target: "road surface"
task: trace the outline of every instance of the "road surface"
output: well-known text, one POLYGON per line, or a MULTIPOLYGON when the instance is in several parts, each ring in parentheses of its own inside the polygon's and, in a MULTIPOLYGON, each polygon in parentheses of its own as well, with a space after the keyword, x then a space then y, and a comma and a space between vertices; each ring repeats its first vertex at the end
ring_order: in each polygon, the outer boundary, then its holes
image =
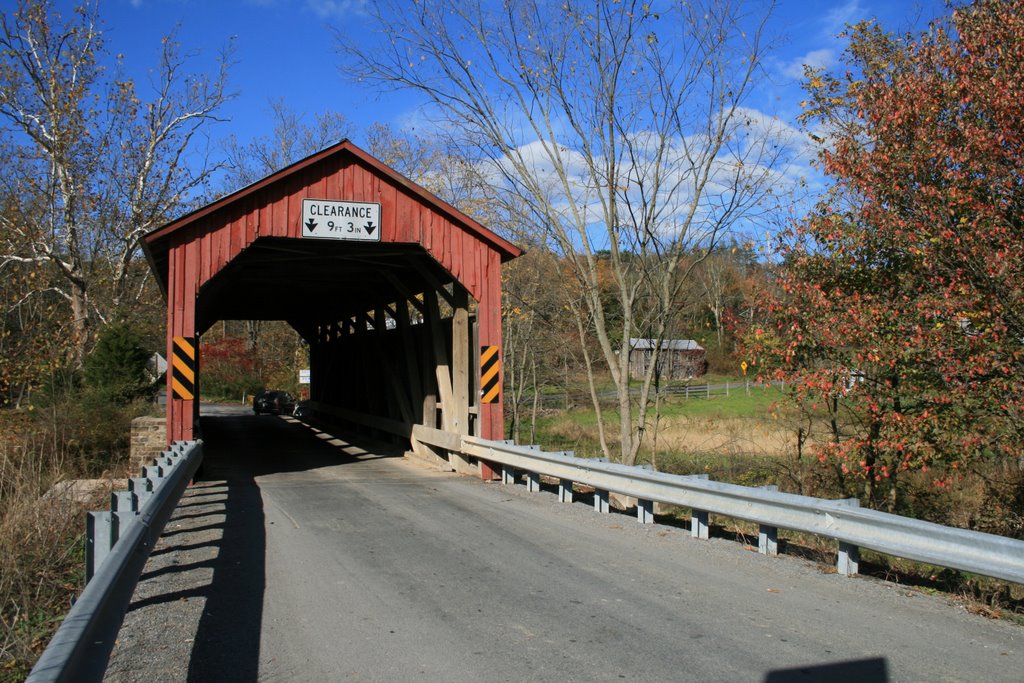
POLYGON ((203 419, 206 454, 203 479, 188 491, 143 574, 108 670, 108 681, 766 681, 1021 681, 1024 677, 1024 627, 974 616, 944 598, 868 578, 845 578, 794 557, 767 558, 729 539, 693 540, 686 529, 637 523, 630 515, 599 515, 584 503, 558 504, 556 496, 432 471, 398 457, 362 449, 287 418, 225 412, 203 419))

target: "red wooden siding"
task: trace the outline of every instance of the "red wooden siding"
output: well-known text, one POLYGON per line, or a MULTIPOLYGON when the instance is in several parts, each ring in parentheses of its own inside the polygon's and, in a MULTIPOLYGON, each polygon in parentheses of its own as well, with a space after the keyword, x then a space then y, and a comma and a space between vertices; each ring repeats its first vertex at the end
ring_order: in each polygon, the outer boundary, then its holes
MULTIPOLYGON (((500 264, 519 255, 519 250, 457 210, 403 178, 346 141, 148 234, 142 242, 152 262, 166 263, 166 281, 162 280, 168 301, 168 359, 173 336, 195 337, 198 291, 259 237, 302 238, 301 211, 304 198, 380 203, 382 243, 420 244, 478 303, 479 343, 501 347, 500 264)), ((168 389, 168 439, 193 439, 195 402, 172 400, 168 389)), ((481 407, 482 436, 493 438, 502 437, 502 410, 500 402, 481 407)))
POLYGON ((242 213, 238 207, 224 207, 222 215, 214 214, 199 221, 191 227, 189 238, 179 234, 174 249, 193 242, 198 251, 196 291, 260 236, 301 238, 301 220, 302 200, 307 198, 373 202, 382 204, 382 243, 418 243, 479 301, 483 295, 481 267, 491 249, 462 226, 435 212, 404 189, 384 184, 368 169, 356 164, 352 164, 306 186, 295 181, 246 201, 246 210, 242 213), (333 193, 330 188, 353 188, 350 194, 333 193))

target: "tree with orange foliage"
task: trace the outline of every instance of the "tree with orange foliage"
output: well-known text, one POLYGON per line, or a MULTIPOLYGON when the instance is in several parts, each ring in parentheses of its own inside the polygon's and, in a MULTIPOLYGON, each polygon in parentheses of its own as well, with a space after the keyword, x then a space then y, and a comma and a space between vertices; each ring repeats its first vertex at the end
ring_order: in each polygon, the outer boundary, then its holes
POLYGON ((906 472, 930 472, 937 487, 949 487, 966 468, 997 461, 1020 483, 1024 430, 1024 268, 1024 128, 1024 2, 980 0, 960 8, 916 38, 892 36, 871 22, 850 27, 846 74, 809 72, 805 116, 823 142, 820 161, 835 184, 805 219, 787 232, 771 325, 753 329, 747 342, 763 374, 793 383, 798 401, 827 411, 831 433, 819 442, 818 457, 848 478, 862 481, 865 500, 894 509, 898 506, 901 477, 906 472))

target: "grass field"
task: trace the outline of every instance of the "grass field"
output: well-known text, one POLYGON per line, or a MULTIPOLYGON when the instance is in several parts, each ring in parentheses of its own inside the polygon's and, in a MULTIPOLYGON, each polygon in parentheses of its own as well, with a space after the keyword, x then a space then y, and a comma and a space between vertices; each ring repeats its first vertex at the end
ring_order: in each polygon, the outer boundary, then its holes
MULTIPOLYGON (((690 473, 696 470, 711 471, 713 462, 724 461, 730 471, 735 470, 733 463, 739 460, 758 470, 757 463, 767 458, 778 458, 795 451, 795 430, 781 404, 782 394, 776 387, 751 386, 747 391, 738 381, 728 394, 688 399, 678 394, 668 394, 659 403, 657 421, 653 408, 649 411, 645 444, 640 453, 641 462, 656 462, 660 469, 690 473)), ((557 450, 573 450, 585 458, 600 455, 596 415, 590 407, 564 411, 548 411, 538 421, 538 441, 542 447, 557 450)), ((603 412, 609 441, 617 441, 619 412, 609 408, 603 412)))

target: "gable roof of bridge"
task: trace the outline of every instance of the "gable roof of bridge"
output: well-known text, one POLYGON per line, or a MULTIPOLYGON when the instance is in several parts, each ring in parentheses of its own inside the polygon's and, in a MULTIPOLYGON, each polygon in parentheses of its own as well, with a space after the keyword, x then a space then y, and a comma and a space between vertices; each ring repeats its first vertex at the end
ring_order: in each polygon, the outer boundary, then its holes
POLYGON ((168 288, 170 251, 174 246, 198 239, 202 242, 198 252, 202 262, 196 266, 200 286, 209 280, 260 237, 301 238, 301 199, 318 199, 381 203, 381 243, 419 244, 475 296, 481 285, 471 280, 499 275, 482 266, 481 250, 495 253, 502 263, 521 255, 521 250, 450 204, 398 173, 346 139, 146 234, 140 242, 165 296, 168 288))

